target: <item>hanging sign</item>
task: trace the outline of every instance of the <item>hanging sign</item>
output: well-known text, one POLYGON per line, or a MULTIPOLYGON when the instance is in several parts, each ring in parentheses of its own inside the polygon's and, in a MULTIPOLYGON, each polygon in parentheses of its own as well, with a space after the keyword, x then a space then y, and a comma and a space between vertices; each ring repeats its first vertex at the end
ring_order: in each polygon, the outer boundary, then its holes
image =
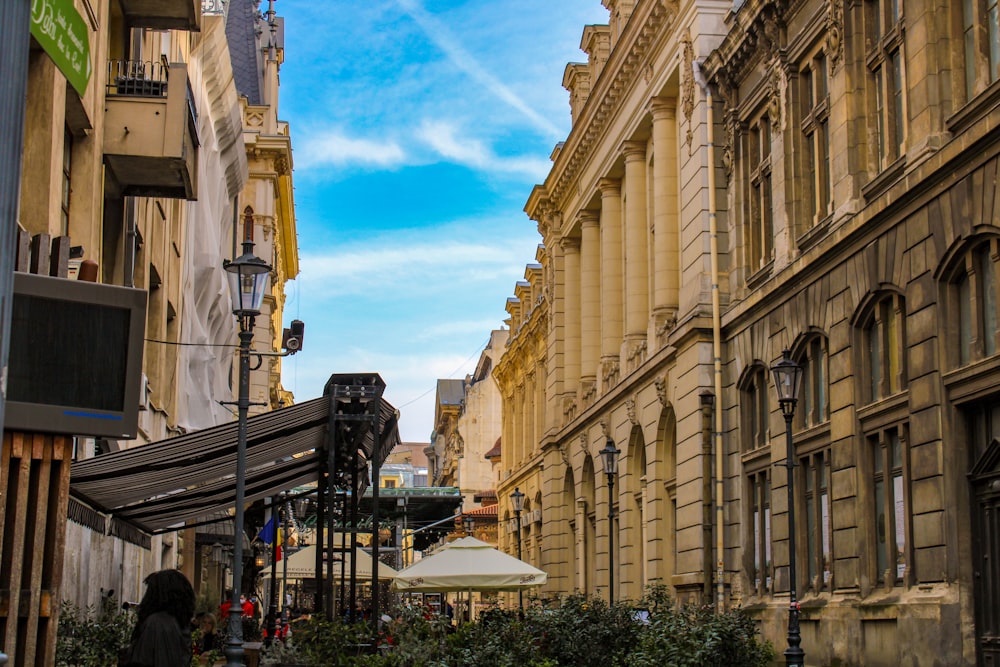
POLYGON ((83 97, 92 71, 87 23, 74 6, 73 0, 32 0, 30 32, 35 38, 77 92, 83 97))

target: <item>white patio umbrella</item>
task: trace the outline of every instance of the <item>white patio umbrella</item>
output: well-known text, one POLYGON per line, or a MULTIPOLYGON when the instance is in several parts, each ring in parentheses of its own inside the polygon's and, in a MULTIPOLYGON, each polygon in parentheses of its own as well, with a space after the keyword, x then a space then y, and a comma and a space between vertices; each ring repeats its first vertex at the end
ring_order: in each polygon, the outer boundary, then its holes
POLYGON ((393 581, 393 588, 400 591, 415 592, 438 592, 464 590, 487 591, 506 591, 535 587, 544 584, 548 578, 546 573, 516 558, 501 552, 486 543, 471 537, 465 537, 449 544, 439 551, 398 572, 393 581))

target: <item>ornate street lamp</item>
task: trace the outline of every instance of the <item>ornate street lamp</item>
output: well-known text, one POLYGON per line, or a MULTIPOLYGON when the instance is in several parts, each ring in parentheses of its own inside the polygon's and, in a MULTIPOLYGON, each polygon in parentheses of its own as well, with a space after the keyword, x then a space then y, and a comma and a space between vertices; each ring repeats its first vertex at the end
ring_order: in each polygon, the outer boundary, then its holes
MULTIPOLYGON (((521 492, 517 486, 510 497, 515 515, 517 530, 517 554, 519 561, 522 557, 521 515, 523 508, 525 494, 521 492)), ((519 589, 519 609, 523 615, 523 590, 519 589)))
POLYGON ((616 447, 612 438, 608 437, 606 441, 606 447, 599 452, 604 460, 604 466, 607 477, 609 493, 608 504, 609 567, 609 604, 614 602, 614 527, 614 480, 617 474, 618 458, 620 451, 616 447))
POLYGON ((473 536, 474 524, 474 518, 468 515, 463 517, 464 532, 466 536, 473 536))
POLYGON ((247 425, 249 404, 249 393, 250 353, 255 317, 259 314, 271 268, 265 261, 253 255, 253 242, 246 239, 243 243, 243 254, 236 259, 223 265, 228 275, 233 305, 233 313, 239 321, 239 356, 238 433, 237 464, 235 484, 235 509, 233 539, 233 578, 231 612, 229 616, 230 637, 224 650, 228 667, 237 667, 243 665, 242 616, 240 602, 243 559, 244 510, 246 466, 247 425))
POLYGON ((785 421, 786 441, 787 497, 788 509, 790 600, 788 627, 788 647, 784 653, 787 666, 803 667, 804 663, 804 651, 800 646, 801 640, 799 624, 799 606, 796 595, 797 580, 796 575, 795 519, 794 506, 794 460, 792 426, 792 421, 802 380, 803 368, 790 357, 788 349, 785 349, 781 360, 771 368, 781 410, 785 421))

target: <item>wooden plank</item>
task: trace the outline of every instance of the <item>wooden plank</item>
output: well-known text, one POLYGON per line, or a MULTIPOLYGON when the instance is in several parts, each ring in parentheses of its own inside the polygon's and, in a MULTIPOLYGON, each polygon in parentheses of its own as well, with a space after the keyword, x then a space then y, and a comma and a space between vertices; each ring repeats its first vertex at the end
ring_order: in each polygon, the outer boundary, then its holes
POLYGON ((40 609, 43 569, 51 557, 46 550, 47 531, 59 521, 51 522, 53 508, 48 506, 52 455, 53 435, 37 434, 32 435, 33 447, 32 465, 36 471, 34 478, 37 484, 30 490, 31 502, 27 509, 33 509, 33 515, 25 518, 32 522, 31 549, 33 554, 47 554, 49 558, 25 558, 27 565, 28 600, 26 626, 26 635, 28 640, 20 651, 25 664, 37 664, 36 658, 39 641, 40 609))
MULTIPOLYGON (((31 473, 31 458, 23 456, 11 461, 12 466, 10 470, 12 475, 16 474, 16 487, 8 492, 13 493, 14 505, 12 514, 15 524, 11 527, 13 535, 9 541, 11 547, 8 577, 5 582, 10 593, 10 602, 8 612, 4 649, 17 657, 21 652, 17 641, 21 636, 18 620, 21 614, 19 590, 21 586, 25 556, 25 515, 28 504, 31 473), (17 464, 17 473, 12 467, 17 464)), ((14 441, 24 438, 23 434, 14 434, 14 441)), ((22 444, 21 451, 30 450, 22 444)))
POLYGON ((49 619, 44 636, 39 636, 41 664, 54 664, 59 608, 59 603, 62 598, 63 564, 65 556, 66 538, 66 525, 70 492, 71 462, 73 443, 73 438, 68 436, 53 436, 53 472, 52 481, 57 485, 54 495, 55 509, 50 507, 51 516, 57 517, 57 522, 51 525, 48 532, 50 539, 46 546, 51 559, 44 586, 42 610, 49 619))

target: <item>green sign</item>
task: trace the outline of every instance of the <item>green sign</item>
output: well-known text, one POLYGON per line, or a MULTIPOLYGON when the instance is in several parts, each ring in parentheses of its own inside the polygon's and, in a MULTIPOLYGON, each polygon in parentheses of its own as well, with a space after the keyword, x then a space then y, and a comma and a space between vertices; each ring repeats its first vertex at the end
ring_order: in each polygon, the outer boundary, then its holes
POLYGON ((77 92, 83 97, 92 71, 89 44, 88 28, 84 19, 76 9, 72 0, 32 0, 32 7, 30 32, 44 49, 77 92))

